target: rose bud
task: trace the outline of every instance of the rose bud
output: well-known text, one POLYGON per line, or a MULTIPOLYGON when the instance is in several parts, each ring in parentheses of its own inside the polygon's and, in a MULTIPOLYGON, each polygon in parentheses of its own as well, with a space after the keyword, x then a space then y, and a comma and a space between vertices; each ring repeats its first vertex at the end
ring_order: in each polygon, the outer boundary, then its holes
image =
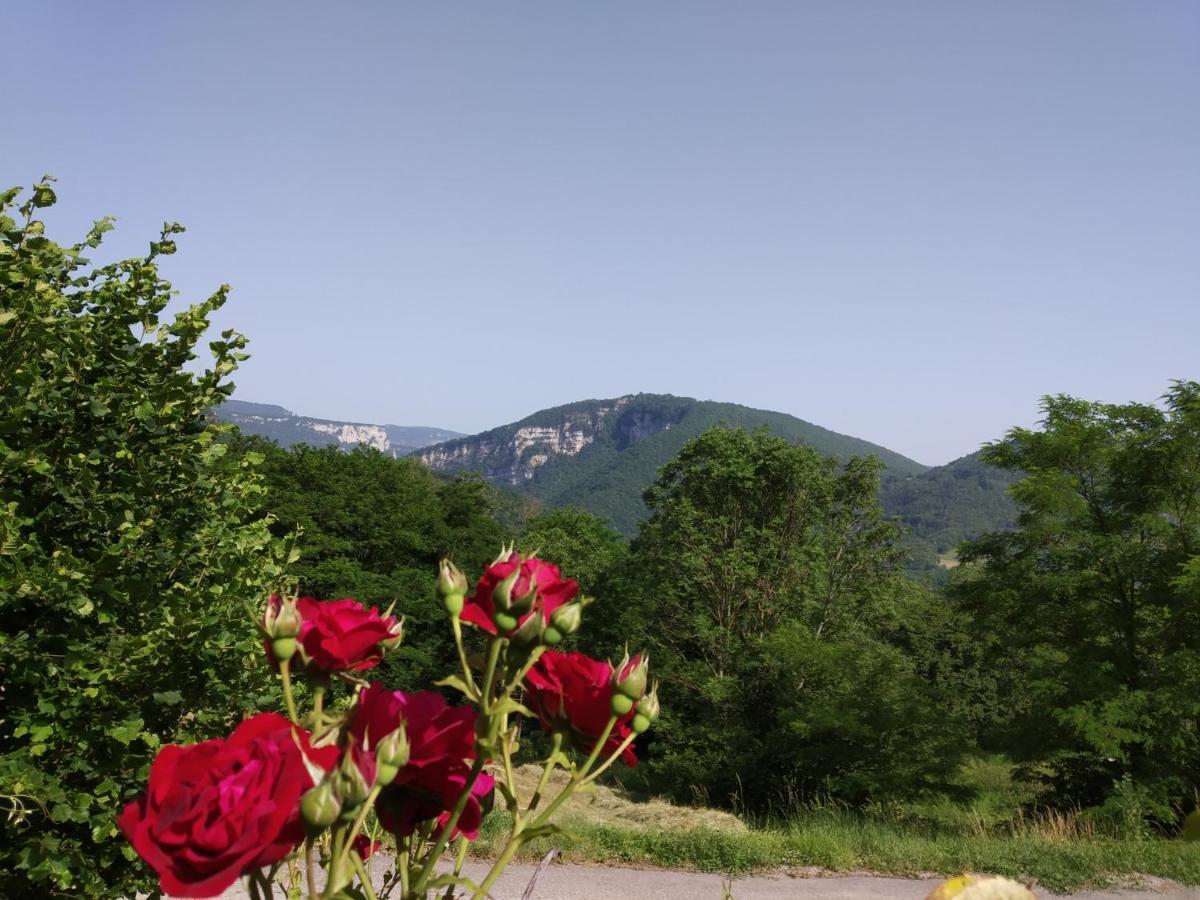
POLYGON ((660 713, 660 707, 657 695, 658 684, 657 681, 648 693, 638 701, 635 714, 631 723, 632 730, 638 734, 644 733, 658 717, 660 713))
POLYGON ((541 642, 543 635, 543 621, 541 615, 533 615, 527 617, 524 623, 509 638, 516 647, 524 649, 530 649, 537 646, 541 642))
POLYGON ((617 693, 625 696, 634 701, 639 700, 645 694, 647 682, 648 666, 648 656, 644 655, 635 656, 631 662, 627 655, 620 666, 616 668, 614 675, 614 687, 617 693))
POLYGON ((334 790, 342 805, 342 818, 351 818, 370 792, 370 787, 351 752, 345 752, 342 757, 341 763, 331 776, 334 790))
POLYGON ((284 599, 274 593, 269 599, 260 625, 260 629, 271 645, 271 649, 276 659, 280 661, 290 660, 297 650, 297 638, 303 626, 303 617, 296 607, 296 598, 284 599))
POLYGON ((552 645, 559 643, 564 638, 576 632, 581 625, 583 604, 577 602, 572 602, 561 607, 552 614, 549 625, 543 635, 543 642, 552 645))
POLYGON ((465 575, 449 560, 443 559, 440 565, 437 583, 437 591, 442 600, 447 613, 452 617, 459 616, 463 608, 465 595, 469 586, 465 575))
MULTIPOLYGON (((379 642, 379 647, 384 651, 388 652, 393 651, 399 647, 402 642, 404 621, 402 616, 400 619, 396 620, 389 626, 388 631, 389 637, 379 642)), ((385 615, 385 618, 389 618, 391 613, 390 607, 388 611, 385 615)))
POLYGON ((519 623, 519 616, 510 611, 512 606, 512 590, 520 575, 519 567, 497 584, 492 593, 492 598, 495 604, 495 612, 493 616, 493 621, 497 628, 507 632, 516 629, 519 623))
POLYGON ((316 786, 310 789, 302 796, 300 806, 301 815, 311 834, 316 834, 332 825, 341 813, 341 805, 329 779, 324 779, 316 786))
POLYGON ((375 784, 386 786, 392 782, 400 770, 408 763, 411 751, 404 722, 400 726, 383 738, 378 744, 375 751, 376 767, 375 784))

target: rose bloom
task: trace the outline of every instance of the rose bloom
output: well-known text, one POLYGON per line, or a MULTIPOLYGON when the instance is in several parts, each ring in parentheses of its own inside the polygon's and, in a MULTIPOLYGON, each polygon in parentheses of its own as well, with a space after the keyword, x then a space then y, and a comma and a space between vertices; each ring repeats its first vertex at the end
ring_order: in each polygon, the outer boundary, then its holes
MULTIPOLYGON (((613 667, 609 664, 592 658, 583 653, 548 650, 537 660, 525 679, 526 703, 547 730, 566 730, 575 748, 589 753, 611 717, 613 667)), ((612 753, 632 733, 629 724, 636 710, 632 710, 617 721, 602 749, 605 756, 612 753)), ((626 765, 635 766, 638 760, 631 746, 623 751, 622 758, 626 765)))
MULTIPOLYGON (((377 665, 381 660, 387 643, 398 639, 401 632, 400 622, 393 616, 381 616, 377 607, 366 608, 353 598, 325 601, 319 601, 311 597, 300 597, 296 604, 303 621, 297 640, 297 655, 309 671, 324 673, 367 670, 377 665)), ((279 595, 272 595, 269 601, 276 609, 283 604, 279 595)), ((277 665, 268 640, 263 642, 273 665, 277 665)))
POLYGON ((170 895, 202 898, 219 896, 246 871, 277 863, 305 838, 298 805, 301 795, 313 785, 309 764, 328 772, 338 759, 337 747, 312 749, 308 734, 277 714, 263 713, 243 721, 227 739, 210 740, 187 746, 169 745, 160 750, 152 765, 146 793, 124 807, 117 823, 137 852, 158 874, 162 891, 170 895))
MULTIPOLYGON (((475 710, 469 707, 452 707, 435 691, 408 693, 390 690, 375 682, 360 694, 359 707, 350 728, 352 748, 366 747, 365 752, 356 751, 356 760, 369 784, 375 779, 374 751, 380 742, 403 722, 410 749, 409 760, 380 795, 376 807, 381 822, 390 831, 405 836, 411 834, 418 823, 437 818, 440 827, 445 825, 464 787, 475 757, 475 710)), ((478 774, 455 831, 473 839, 490 804, 495 779, 485 773, 478 774)))
POLYGON ((528 594, 531 584, 535 586, 539 597, 532 610, 519 619, 518 628, 532 615, 540 613, 547 625, 555 610, 569 602, 580 591, 574 579, 563 579, 559 567, 537 558, 523 558, 515 551, 505 559, 488 565, 480 578, 473 595, 467 598, 461 616, 462 621, 472 623, 491 635, 497 634, 497 628, 493 620, 496 609, 492 594, 497 585, 519 567, 520 573, 511 591, 511 598, 515 600, 528 594))
POLYGON ((382 843, 378 841, 372 842, 366 834, 358 834, 352 843, 352 848, 357 855, 364 861, 368 859, 378 850, 382 847, 382 843))

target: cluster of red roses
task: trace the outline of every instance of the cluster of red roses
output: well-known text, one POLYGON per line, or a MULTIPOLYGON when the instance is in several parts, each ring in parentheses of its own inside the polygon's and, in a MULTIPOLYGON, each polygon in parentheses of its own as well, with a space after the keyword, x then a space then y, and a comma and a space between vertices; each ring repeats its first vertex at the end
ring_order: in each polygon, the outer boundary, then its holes
MULTIPOLYGON (((271 597, 261 624, 267 656, 282 676, 292 720, 268 712, 244 720, 227 739, 164 748, 153 761, 146 793, 125 807, 118 823, 137 852, 159 875, 162 891, 176 896, 211 897, 220 894, 242 875, 279 864, 304 841, 337 824, 355 823, 349 833, 353 851, 364 859, 378 846, 359 832, 371 797, 381 826, 403 839, 425 824, 473 839, 491 802, 495 779, 483 769, 490 751, 476 726, 481 713, 471 706, 450 706, 439 692, 395 692, 376 682, 366 685, 348 674, 373 668, 401 639, 401 622, 351 599, 328 601, 271 597), (293 661, 323 690, 334 675, 355 684, 355 699, 345 716, 325 718, 318 709, 303 728, 292 705, 288 675, 293 661)), ((574 599, 579 587, 548 562, 508 552, 486 569, 471 597, 465 597, 466 579, 445 563, 438 587, 457 630, 459 616, 530 662, 522 671, 526 703, 547 730, 559 733, 585 752, 604 736, 602 752, 635 765, 631 736, 645 730, 658 713, 656 691, 646 692, 646 661, 636 658, 615 667, 580 654, 546 649, 577 629, 583 604, 574 599)))

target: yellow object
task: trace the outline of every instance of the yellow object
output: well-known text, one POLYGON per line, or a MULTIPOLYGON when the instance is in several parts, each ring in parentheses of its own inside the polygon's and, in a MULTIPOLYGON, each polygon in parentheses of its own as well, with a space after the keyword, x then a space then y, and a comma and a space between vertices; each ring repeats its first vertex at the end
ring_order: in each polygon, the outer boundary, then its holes
POLYGON ((1024 885, 1006 878, 979 876, 967 874, 954 877, 939 885, 927 896, 926 900, 1036 900, 1035 895, 1024 885))

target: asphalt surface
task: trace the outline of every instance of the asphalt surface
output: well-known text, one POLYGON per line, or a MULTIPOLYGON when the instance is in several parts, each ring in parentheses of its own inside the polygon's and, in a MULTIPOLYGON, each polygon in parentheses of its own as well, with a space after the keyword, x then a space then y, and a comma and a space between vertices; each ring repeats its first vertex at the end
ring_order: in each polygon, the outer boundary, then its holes
MULTIPOLYGON (((543 871, 530 900, 722 900, 722 878, 717 875, 688 872, 560 864, 552 865, 543 871)), ((740 878, 732 881, 734 900, 915 900, 922 900, 942 879, 910 879, 865 875, 802 877, 776 875, 740 878)), ((1089 891, 1070 895, 1074 900, 1200 900, 1200 890, 1181 887, 1171 882, 1154 881, 1149 889, 1089 891)), ((511 865, 490 892, 493 900, 520 900, 536 867, 529 865, 511 865)), ((467 865, 467 876, 478 879, 486 875, 486 865, 467 865)), ((241 886, 224 894, 225 900, 244 900, 248 896, 241 886)), ((1038 897, 1056 896, 1035 887, 1038 897)))

